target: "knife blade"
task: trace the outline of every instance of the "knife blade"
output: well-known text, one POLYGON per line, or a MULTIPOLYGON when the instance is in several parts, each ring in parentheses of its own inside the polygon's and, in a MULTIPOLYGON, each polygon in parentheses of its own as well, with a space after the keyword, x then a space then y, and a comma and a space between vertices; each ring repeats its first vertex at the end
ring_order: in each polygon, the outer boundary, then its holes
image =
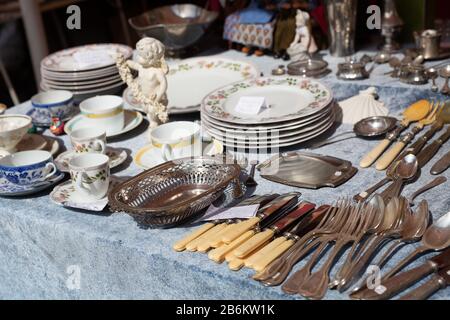
POLYGON ((405 295, 398 299, 400 300, 424 300, 426 299, 438 291, 443 289, 450 285, 450 265, 438 271, 429 281, 405 295))
POLYGON ((410 270, 400 273, 381 282, 381 284, 375 290, 367 288, 355 295, 350 295, 351 298, 366 300, 381 300, 388 299, 409 287, 424 277, 450 265, 450 248, 448 248, 442 252, 442 253, 431 258, 423 264, 410 270), (382 288, 382 290, 378 289, 382 288))
POLYGON ((429 162, 434 156, 440 148, 450 137, 450 126, 449 126, 444 134, 443 134, 428 145, 417 155, 418 163, 420 168, 421 168, 429 162))
POLYGON ((270 219, 271 215, 279 213, 286 206, 291 206, 297 204, 298 198, 301 194, 298 192, 293 192, 281 196, 273 200, 259 210, 256 216, 247 220, 238 223, 226 233, 222 235, 222 242, 229 244, 230 243, 248 230, 252 228, 259 223, 263 222, 265 218, 266 219, 270 219))
POLYGON ((266 228, 263 231, 256 234, 254 236, 233 251, 236 257, 242 258, 246 257, 249 253, 253 251, 258 247, 273 238, 277 234, 281 233, 287 229, 290 226, 315 208, 314 204, 307 202, 302 202, 292 211, 290 213, 266 228))
POLYGON ((431 174, 436 175, 441 173, 448 169, 450 166, 450 151, 447 153, 436 162, 432 167, 430 171, 431 174))

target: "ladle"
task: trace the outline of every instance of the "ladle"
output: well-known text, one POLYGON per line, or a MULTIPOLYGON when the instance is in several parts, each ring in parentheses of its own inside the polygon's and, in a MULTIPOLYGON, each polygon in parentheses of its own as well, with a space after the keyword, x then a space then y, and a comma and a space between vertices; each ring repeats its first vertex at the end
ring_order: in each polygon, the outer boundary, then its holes
POLYGON ((361 120, 357 122, 354 126, 352 131, 343 132, 332 137, 326 140, 313 145, 310 149, 315 149, 327 145, 353 138, 358 137, 373 137, 382 135, 392 130, 395 126, 397 122, 396 118, 384 116, 373 116, 361 120), (335 138, 354 133, 354 135, 341 139, 335 140, 335 138))

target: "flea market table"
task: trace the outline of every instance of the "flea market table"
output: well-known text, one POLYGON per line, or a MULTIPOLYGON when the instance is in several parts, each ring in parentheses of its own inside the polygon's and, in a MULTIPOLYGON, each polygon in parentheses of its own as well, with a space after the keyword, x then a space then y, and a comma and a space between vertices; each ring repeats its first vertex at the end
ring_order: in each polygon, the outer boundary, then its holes
MULTIPOLYGON (((172 250, 172 244, 193 229, 184 226, 170 229, 142 229, 130 216, 123 213, 94 213, 60 207, 49 201, 49 190, 31 196, 16 198, 0 198, 0 293, 0 298, 5 299, 210 299, 301 299, 301 297, 284 294, 279 287, 265 287, 249 278, 252 273, 247 269, 237 272, 230 271, 226 264, 216 265, 203 254, 183 252, 178 254, 172 250), (73 283, 74 272, 79 278, 79 283, 73 283)), ((398 116, 403 108, 417 99, 439 97, 430 91, 430 85, 418 86, 407 85, 383 74, 390 69, 387 65, 377 66, 369 79, 358 81, 340 81, 335 76, 337 63, 343 60, 325 55, 325 59, 329 62, 332 72, 319 80, 332 89, 337 100, 345 99, 370 86, 376 86, 380 98, 389 108, 392 115, 398 116)), ((372 168, 365 169, 359 168, 359 172, 348 182, 337 188, 324 188, 316 190, 294 188, 261 179, 257 172, 255 178, 259 184, 256 190, 257 194, 289 192, 295 190, 302 192, 303 199, 320 204, 329 203, 339 197, 355 195, 382 178, 385 172, 379 172, 372 168)), ((139 148, 146 144, 146 122, 134 131, 111 142, 112 146, 126 148, 130 155, 128 161, 112 173, 118 176, 133 176, 143 171, 130 160, 139 148)), ((378 142, 359 139, 353 139, 320 148, 315 152, 349 160, 357 167, 361 157, 378 142)), ((450 210, 449 183, 422 195, 429 201, 431 211, 435 219, 450 210)), ((237 51, 227 51, 219 54, 225 57, 251 61, 266 75, 283 61, 267 57, 248 57, 237 51)), ((420 178, 415 185, 407 185, 403 193, 408 196, 421 185, 433 179, 429 172, 432 163, 424 167, 420 178)), ((415 245, 409 245, 400 251, 388 264, 387 268, 413 250, 415 245)), ((26 113, 31 104, 27 102, 9 109, 6 113, 26 113)), ((348 295, 329 290, 325 299, 347 299, 348 295)), ((187 116, 179 115, 170 120, 193 120, 201 118, 198 112, 187 116)), ((432 299, 450 299, 450 288, 433 295, 432 299)), ((450 149, 448 142, 434 158, 437 159, 450 149)), ((335 127, 336 133, 351 129, 347 124, 335 127)), ((63 145, 69 147, 68 136, 58 137, 63 145)), ((301 150, 306 146, 298 145, 286 150, 301 150)), ((450 170, 443 174, 450 179, 450 170)), ((424 261, 423 257, 414 263, 424 261)))

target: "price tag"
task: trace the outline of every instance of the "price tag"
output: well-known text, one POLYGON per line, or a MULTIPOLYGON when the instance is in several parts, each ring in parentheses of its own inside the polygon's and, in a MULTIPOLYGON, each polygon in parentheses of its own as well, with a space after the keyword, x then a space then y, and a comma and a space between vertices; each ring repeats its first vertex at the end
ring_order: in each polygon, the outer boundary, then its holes
POLYGON ((259 207, 259 203, 254 205, 243 206, 239 206, 228 208, 218 208, 213 205, 210 206, 205 214, 201 219, 203 221, 222 220, 233 219, 237 218, 244 219, 250 218, 255 216, 259 207))
POLYGON ((238 102, 235 108, 236 111, 243 114, 253 115, 257 115, 261 110, 262 108, 266 108, 266 102, 264 97, 254 97, 249 96, 245 97, 241 97, 238 102))
POLYGON ((109 64, 114 62, 112 58, 108 53, 108 52, 101 50, 97 50, 93 51, 83 51, 77 52, 73 54, 73 57, 78 64, 80 68, 93 66, 98 65, 104 65, 109 64))

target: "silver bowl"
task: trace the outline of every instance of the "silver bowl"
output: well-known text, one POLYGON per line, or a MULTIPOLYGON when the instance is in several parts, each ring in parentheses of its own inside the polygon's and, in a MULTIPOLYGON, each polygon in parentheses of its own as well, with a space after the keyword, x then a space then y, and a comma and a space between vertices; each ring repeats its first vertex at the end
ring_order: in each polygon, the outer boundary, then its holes
POLYGON ((129 19, 129 22, 133 29, 142 37, 152 37, 161 41, 169 52, 174 51, 182 50, 194 44, 203 36, 210 25, 218 16, 218 12, 208 11, 198 6, 191 4, 178 4, 176 5, 164 6, 151 10, 140 15, 129 19))

